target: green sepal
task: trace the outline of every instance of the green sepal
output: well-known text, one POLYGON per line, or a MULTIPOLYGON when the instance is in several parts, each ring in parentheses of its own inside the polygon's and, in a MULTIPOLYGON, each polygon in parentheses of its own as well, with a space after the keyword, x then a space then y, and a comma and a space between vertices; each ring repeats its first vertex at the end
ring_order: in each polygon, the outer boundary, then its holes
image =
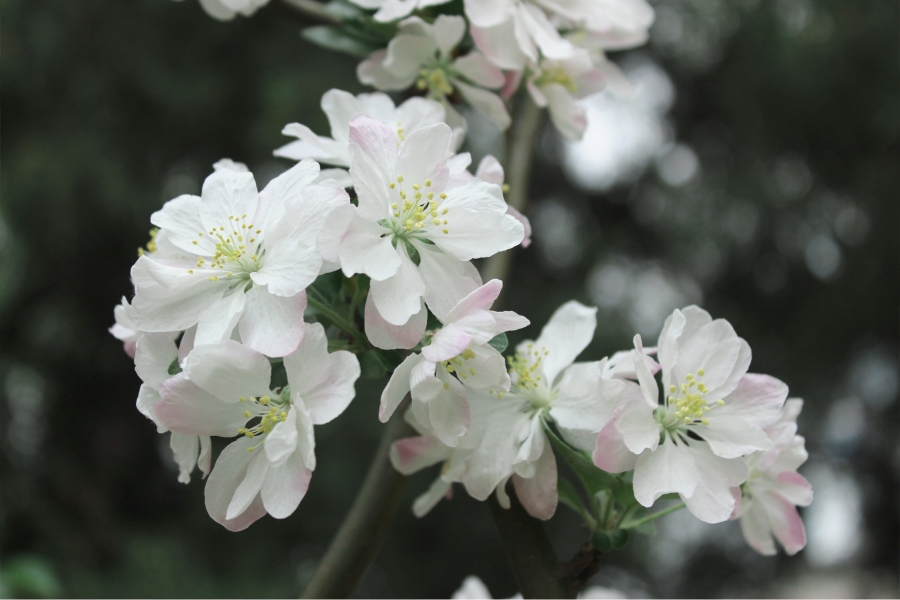
POLYGON ((440 329, 443 327, 443 323, 429 310, 427 316, 426 330, 431 330, 435 331, 440 329))
POLYGON ((610 541, 611 539, 613 549, 622 549, 627 545, 630 539, 630 535, 629 531, 621 529, 617 529, 609 532, 610 541))
POLYGON ((379 45, 366 41, 361 40, 351 35, 342 28, 330 26, 315 26, 302 29, 301 36, 308 41, 326 49, 359 58, 365 58, 374 51, 379 49, 379 45))
POLYGON ((506 333, 501 333, 489 340, 488 344, 502 354, 507 348, 509 343, 506 333))
POLYGON ((544 429, 556 452, 560 456, 579 478, 589 495, 593 497, 599 492, 615 489, 619 485, 619 481, 616 477, 605 472, 595 466, 590 458, 585 452, 572 448, 557 436, 546 421, 543 422, 544 429))
POLYGON ((168 367, 167 371, 170 376, 176 375, 182 372, 182 369, 177 358, 176 357, 168 367))
POLYGON ((592 543, 595 550, 604 554, 610 552, 613 548, 613 542, 609 532, 602 530, 596 530, 592 536, 592 543))

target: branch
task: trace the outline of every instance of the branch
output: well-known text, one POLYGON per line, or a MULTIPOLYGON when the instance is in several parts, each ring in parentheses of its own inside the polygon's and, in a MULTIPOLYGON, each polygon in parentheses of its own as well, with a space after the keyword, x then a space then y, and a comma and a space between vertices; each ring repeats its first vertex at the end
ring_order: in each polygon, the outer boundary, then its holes
POLYGON ((327 23, 335 24, 339 24, 340 20, 335 16, 328 12, 325 6, 315 0, 283 0, 286 5, 298 12, 315 20, 327 23))
POLYGON ((398 439, 415 435, 414 429, 402 418, 409 404, 409 395, 397 409, 385 429, 367 474, 350 510, 329 548, 302 594, 302 598, 348 598, 380 548, 388 532, 393 515, 396 511, 403 496, 407 478, 396 471, 390 463, 389 454, 391 444, 398 439))

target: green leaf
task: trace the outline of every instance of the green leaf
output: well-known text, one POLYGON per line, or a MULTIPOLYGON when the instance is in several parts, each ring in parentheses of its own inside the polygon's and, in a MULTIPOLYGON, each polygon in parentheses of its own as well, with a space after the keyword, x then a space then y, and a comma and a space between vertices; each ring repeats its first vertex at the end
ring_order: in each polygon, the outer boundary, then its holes
POLYGON ((507 349, 508 345, 508 339, 506 333, 501 333, 490 340, 488 344, 497 350, 501 354, 507 349))
POLYGON ((365 58, 375 50, 380 47, 370 42, 361 40, 352 36, 348 32, 337 27, 327 26, 314 26, 302 30, 301 36, 308 41, 324 48, 359 58, 365 58))
POLYGON ((392 371, 403 361, 397 352, 373 349, 360 353, 358 356, 360 362, 361 372, 361 377, 371 379, 377 379, 382 377, 387 373, 392 371))
POLYGON ((558 437, 552 430, 547 423, 543 422, 544 428, 554 448, 558 454, 575 473, 579 478, 591 497, 599 492, 613 489, 619 485, 618 479, 596 467, 586 453, 572 448, 558 437))
POLYGON ((173 376, 177 374, 182 372, 182 368, 181 368, 179 363, 178 358, 175 358, 169 366, 167 370, 168 374, 173 376))
POLYGON ((427 314, 427 319, 426 330, 437 330, 443 327, 443 323, 429 310, 427 314))
POLYGON ((620 483, 618 487, 615 488, 613 493, 615 500, 626 508, 628 508, 638 504, 635 498, 633 488, 633 484, 620 478, 620 483))
POLYGON ((51 561, 36 555, 20 555, 4 561, 3 567, 0 571, 0 587, 3 591, 3 597, 53 598, 63 596, 63 590, 54 572, 51 561))

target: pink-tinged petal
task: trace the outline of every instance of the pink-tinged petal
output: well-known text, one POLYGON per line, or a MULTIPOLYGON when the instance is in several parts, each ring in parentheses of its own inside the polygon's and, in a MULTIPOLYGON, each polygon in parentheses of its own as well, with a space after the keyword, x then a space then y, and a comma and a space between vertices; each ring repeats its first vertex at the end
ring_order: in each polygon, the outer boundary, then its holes
POLYGON ((248 346, 270 357, 283 357, 296 349, 303 337, 305 325, 303 319, 303 313, 307 305, 306 294, 302 292, 289 298, 272 295, 264 288, 255 285, 246 293, 247 305, 238 324, 241 340, 248 346))
POLYGON ((508 71, 504 74, 505 80, 504 86, 500 93, 501 98, 508 102, 518 90, 522 80, 523 72, 521 71, 508 71))
POLYGON ((458 439, 469 430, 471 419, 469 405, 467 401, 465 389, 460 382, 453 378, 446 375, 442 378, 431 378, 412 388, 413 399, 427 402, 430 422, 431 426, 439 440, 451 447, 457 446, 458 439))
POLYGON ((249 447, 253 446, 260 441, 251 438, 241 437, 226 447, 219 456, 206 484, 205 491, 206 508, 210 516, 216 521, 231 531, 241 531, 266 514, 262 499, 257 495, 240 515, 232 519, 226 519, 226 513, 238 487, 245 478, 251 461, 260 459, 267 464, 264 454, 258 450, 248 451, 249 447))
POLYGON ((521 329, 530 325, 530 321, 526 318, 511 311, 503 311, 499 312, 491 311, 491 314, 494 318, 496 326, 495 333, 498 334, 521 329))
POLYGON ((775 494, 770 496, 766 495, 758 499, 763 504, 774 535, 783 546, 788 555, 794 555, 806 546, 807 541, 804 524, 796 508, 789 502, 775 494))
POLYGON ((554 514, 558 503, 557 476, 557 466, 554 454, 548 443, 537 463, 534 477, 526 479, 514 474, 512 478, 517 496, 523 506, 530 515, 541 520, 549 520, 554 514))
POLYGON ((267 245, 265 260, 259 271, 251 273, 250 277, 257 286, 265 286, 269 293, 283 297, 291 297, 302 291, 316 279, 322 265, 322 259, 315 245, 310 243, 316 238, 308 239, 289 238, 280 240, 271 245, 267 245))
POLYGON ((581 139, 587 126, 587 115, 586 110, 561 84, 551 83, 540 87, 547 99, 551 121, 562 136, 569 141, 577 141, 581 139))
POLYGON ((790 443, 785 446, 767 454, 760 462, 760 467, 765 466, 766 470, 772 473, 779 473, 787 471, 794 471, 802 465, 808 458, 808 453, 805 448, 805 439, 801 436, 794 436, 790 443), (770 462, 764 459, 773 458, 770 462))
POLYGON ((622 396, 622 401, 613 420, 616 428, 622 435, 626 447, 635 454, 640 454, 647 449, 652 451, 657 448, 660 438, 660 428, 654 417, 653 409, 647 405, 642 396, 639 386, 628 381, 622 396))
POLYGON ((453 322, 462 318, 475 311, 485 311, 490 308, 499 295, 502 289, 502 281, 497 279, 493 279, 471 292, 457 303, 450 312, 444 322, 453 322))
POLYGON ((240 397, 261 396, 269 393, 269 386, 271 374, 271 366, 265 356, 250 348, 232 340, 225 340, 215 344, 205 344, 196 346, 183 364, 184 374, 195 384, 205 391, 228 403, 237 403, 240 397))
POLYGON ((447 320, 450 312, 458 301, 482 285, 482 280, 476 268, 469 261, 462 261, 450 254, 446 253, 432 245, 419 243, 414 245, 420 256, 419 273, 425 285, 424 300, 433 313, 443 322, 447 320))
POLYGON ((430 436, 421 436, 402 439, 392 444, 390 452, 390 459, 392 464, 397 471, 405 475, 410 475, 422 469, 446 460, 452 454, 452 449, 440 442, 437 438, 430 436))
POLYGON ((480 162, 474 176, 489 183, 502 186, 505 180, 505 173, 502 165, 493 155, 486 155, 480 162))
POLYGON ((283 465, 270 467, 261 487, 260 495, 266 511, 274 518, 281 519, 288 517, 294 512, 305 495, 308 489, 313 472, 305 466, 299 454, 294 452, 283 465))
POLYGON ((779 420, 788 391, 788 386, 776 378, 765 375, 748 373, 741 378, 735 390, 724 398, 726 404, 715 409, 714 415, 733 415, 756 427, 765 428, 779 420))
POLYGON ((690 498, 696 491, 699 479, 698 469, 694 458, 687 448, 677 446, 668 438, 654 451, 644 451, 637 459, 634 474, 634 489, 635 497, 642 506, 649 507, 661 496, 668 493, 678 493, 685 499, 690 498))
POLYGON ((794 505, 801 506, 808 506, 813 501, 813 494, 812 487, 806 479, 801 475, 793 471, 786 471, 778 474, 777 479, 777 484, 774 490, 778 495, 794 505))
POLYGON ((322 324, 309 324, 304 338, 296 352, 285 357, 284 361, 293 401, 302 403, 309 412, 312 423, 323 424, 331 421, 344 411, 355 396, 355 383, 360 374, 359 362, 353 354, 345 351, 339 351, 329 354, 327 348, 328 341, 322 324))
POLYGON ((708 442, 713 453, 724 458, 734 458, 747 455, 755 451, 772 449, 772 443, 763 430, 753 425, 749 425, 745 420, 737 416, 729 415, 719 415, 717 411, 709 413, 709 425, 695 425, 694 431, 701 437, 708 442))
POLYGON ((405 325, 411 317, 421 311, 421 298, 425 291, 425 285, 415 265, 409 257, 404 244, 399 244, 395 253, 400 259, 400 266, 394 275, 382 281, 372 280, 369 292, 378 311, 384 320, 393 325, 405 325))
POLYGON ((174 459, 179 468, 178 482, 186 484, 190 482, 190 475, 197 463, 197 459, 199 455, 199 438, 195 435, 184 435, 173 431, 170 436, 170 447, 173 452, 174 459))
POLYGON ((568 40, 563 38, 542 10, 533 4, 523 4, 517 14, 522 20, 530 35, 540 49, 542 55, 548 58, 555 59, 569 58, 575 52, 575 48, 568 40))
POLYGON ((403 182, 400 187, 404 187, 416 184, 424 186, 426 181, 431 180, 433 188, 439 191, 443 189, 446 184, 449 173, 446 162, 452 152, 451 143, 452 132, 449 126, 443 123, 436 124, 421 128, 408 135, 400 148, 394 172, 398 177, 403 176, 403 182))
POLYGON ((363 273, 367 275, 374 281, 381 281, 394 276, 402 265, 402 261, 398 250, 393 247, 390 237, 381 237, 386 231, 382 226, 376 223, 363 220, 358 215, 354 215, 347 225, 341 240, 339 259, 344 275, 349 277, 356 273, 363 273))
POLYGON ((556 386, 557 396, 550 410, 550 414, 561 428, 586 430, 597 433, 609 422, 621 401, 626 385, 623 381, 602 379, 598 362, 573 364, 564 371, 561 379, 556 386))
POLYGON ((243 414, 244 404, 228 404, 201 389, 181 372, 163 383, 160 390, 162 400, 155 405, 154 410, 159 421, 168 428, 179 433, 226 437, 233 437, 245 424, 247 419, 243 414))
POLYGON ((215 253, 215 239, 210 237, 200 218, 200 211, 201 197, 189 195, 182 195, 166 203, 162 209, 152 214, 150 219, 152 224, 166 232, 170 241, 177 247, 191 255, 201 254, 210 255, 215 253))
POLYGON ((672 374, 677 382, 685 382, 687 373, 695 376, 700 369, 704 369, 705 373, 702 377, 702 381, 709 390, 708 396, 714 400, 722 398, 733 391, 749 365, 750 357, 749 347, 744 340, 738 337, 729 323, 721 318, 706 325, 684 343, 679 350, 678 359, 672 368, 672 374))
POLYGON ((637 459, 637 455, 629 451, 620 432, 615 428, 615 422, 611 420, 597 435, 592 457, 594 464, 605 471, 612 473, 626 472, 634 469, 637 459))
POLYGON ((543 370, 548 386, 552 383, 560 372, 574 362, 575 358, 587 347, 593 338, 596 325, 596 308, 584 306, 576 301, 569 301, 555 311, 534 344, 537 349, 544 348, 550 352, 543 359, 543 370))
POLYGON ((155 408, 161 400, 158 390, 144 383, 140 388, 136 403, 136 407, 139 412, 156 424, 158 433, 163 433, 167 430, 166 426, 161 423, 156 415, 155 408))
POLYGON ((523 248, 529 247, 531 243, 532 228, 529 219, 517 210, 511 206, 507 206, 507 214, 514 218, 522 224, 524 232, 523 238, 520 244, 523 248))
POLYGON ((375 306, 373 297, 370 293, 366 298, 365 315, 365 332, 368 339, 375 347, 383 349, 395 349, 399 348, 408 349, 417 345, 423 338, 427 323, 427 312, 424 301, 420 300, 420 310, 415 314, 403 325, 394 325, 386 321, 380 314, 375 306))
POLYGON ((143 382, 156 390, 170 376, 168 370, 171 365, 177 358, 177 350, 174 342, 168 333, 147 333, 137 340, 135 356, 135 370, 143 382))
POLYGON ((351 159, 350 172, 358 198, 359 213, 365 220, 376 221, 390 216, 390 202, 389 185, 394 180, 394 167, 398 157, 397 136, 389 126, 364 115, 358 115, 350 121, 350 149, 351 159))
POLYGON ((472 52, 455 60, 453 64, 454 69, 474 83, 480 86, 487 88, 495 89, 503 87, 506 81, 503 71, 488 60, 486 56, 479 52, 472 52))
POLYGON ((416 498, 413 504, 413 512, 416 517, 422 517, 428 513, 439 501, 447 496, 451 489, 451 483, 447 482, 440 478, 436 479, 425 493, 416 498))
POLYGON ((214 343, 230 338, 235 327, 246 305, 246 297, 242 289, 238 288, 231 293, 219 299, 201 313, 196 329, 195 338, 195 344, 207 344, 214 343))
POLYGON ((422 355, 428 360, 435 363, 446 361, 462 353, 468 346, 473 336, 452 324, 442 328, 432 336, 430 343, 422 349, 422 355))
MULTIPOLYGON (((414 367, 418 365, 422 358, 420 354, 409 354, 404 360, 394 371, 381 396, 381 402, 379 410, 379 420, 382 422, 387 422, 410 389, 410 374, 414 367)), ((422 425, 428 425, 427 422, 422 425)))
POLYGON ((258 498, 262 485, 270 466, 269 462, 263 452, 254 452, 250 461, 247 466, 244 478, 240 481, 226 510, 225 519, 233 520, 246 510, 254 500, 258 498))
POLYGON ((708 523, 718 523, 728 520, 735 510, 736 503, 733 488, 743 483, 750 475, 745 461, 740 458, 725 459, 713 454, 707 446, 701 443, 693 443, 684 449, 690 453, 696 464, 698 479, 696 490, 690 497, 681 496, 689 511, 701 520, 708 523))
POLYGON ((509 42, 515 35, 515 27, 513 21, 511 19, 495 26, 482 26, 473 22, 470 27, 470 32, 477 47, 483 53, 495 64, 504 69, 519 72, 523 70, 528 59, 519 44, 509 42))
POLYGON ((743 494, 740 486, 731 488, 732 495, 734 499, 734 507, 731 514, 727 520, 734 520, 738 515, 742 506, 743 502, 743 494))
POLYGON ((753 499, 745 502, 745 510, 740 519, 741 529, 746 542, 755 550, 762 555, 773 556, 777 553, 769 522, 764 508, 753 499))

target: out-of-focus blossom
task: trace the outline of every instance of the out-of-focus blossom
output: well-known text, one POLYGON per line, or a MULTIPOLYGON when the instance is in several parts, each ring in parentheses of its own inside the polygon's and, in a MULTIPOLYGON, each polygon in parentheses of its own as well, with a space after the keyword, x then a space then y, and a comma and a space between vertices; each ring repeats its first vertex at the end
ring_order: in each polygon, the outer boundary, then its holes
MULTIPOLYGON (((455 600, 491 600, 493 597, 484 582, 478 576, 468 576, 463 582, 459 589, 455 591, 452 597, 455 600)), ((622 592, 612 589, 599 586, 590 586, 585 588, 578 593, 577 598, 581 600, 592 599, 617 599, 628 598, 622 592)), ((509 598, 514 600, 523 598, 521 594, 517 594, 509 598)))
POLYGON ((323 264, 315 243, 325 218, 337 206, 350 204, 345 190, 330 184, 309 185, 320 174, 317 162, 305 160, 275 179, 259 194, 252 173, 226 168, 217 170, 205 180, 201 197, 185 195, 170 201, 150 219, 160 230, 157 241, 163 236, 183 256, 166 259, 157 253, 141 255, 131 272, 136 286, 132 317, 136 326, 150 332, 179 331, 197 324, 197 344, 201 344, 229 338, 236 326, 244 343, 269 356, 283 356, 295 350, 303 335, 302 313, 306 305, 305 289, 317 276, 323 264))
POLYGON ((812 486, 796 470, 807 460, 804 437, 796 435, 797 428, 796 420, 802 409, 802 400, 794 398, 787 401, 779 421, 767 428, 766 432, 773 444, 773 448, 766 452, 757 452, 746 457, 751 474, 743 486, 743 503, 738 514, 744 538, 750 546, 763 555, 775 555, 776 551, 773 535, 783 546, 787 554, 794 555, 806 545, 805 527, 795 507, 809 505, 813 498, 812 486))
POLYGON ((661 366, 664 397, 660 402, 658 387, 643 351, 640 335, 635 336, 634 366, 643 397, 630 399, 617 408, 615 416, 598 435, 593 456, 596 465, 609 472, 621 472, 634 469, 634 492, 639 504, 649 507, 664 493, 678 493, 691 512, 703 521, 714 523, 727 520, 740 505, 739 485, 748 479, 749 473, 744 457, 758 450, 767 451, 773 447, 764 429, 778 420, 787 394, 787 385, 770 376, 747 373, 751 358, 750 347, 723 318, 713 321, 708 313, 694 306, 676 311, 667 319, 659 338, 658 357, 661 366))
POLYGON ((233 340, 196 346, 183 363, 184 371, 166 380, 160 387, 161 401, 155 407, 157 417, 168 428, 182 434, 228 437, 242 436, 227 447, 218 458, 206 486, 206 506, 211 517, 231 531, 243 530, 267 512, 275 518, 285 518, 292 514, 306 493, 316 463, 313 426, 330 422, 344 411, 355 395, 354 384, 361 371, 355 355, 345 351, 328 354, 326 336, 321 324, 308 325, 306 334, 295 352, 283 358, 289 386, 283 389, 270 390, 271 365, 265 356, 233 340))
POLYGON ((199 3, 207 14, 215 19, 222 21, 229 21, 233 19, 239 14, 245 17, 253 15, 258 9, 267 4, 270 0, 199 0, 199 3))
POLYGON ((350 0, 355 4, 364 8, 377 11, 373 16, 376 21, 385 22, 389 22, 397 20, 407 16, 415 10, 437 5, 445 4, 450 0, 350 0))
POLYGON ((449 103, 448 98, 456 92, 468 103, 485 113, 503 129, 509 126, 510 118, 503 101, 497 94, 490 91, 502 88, 506 81, 501 70, 494 65, 478 50, 455 58, 453 53, 465 34, 466 23, 463 17, 440 15, 432 25, 417 17, 408 18, 400 23, 397 36, 391 41, 386 49, 373 52, 357 69, 359 80, 380 90, 404 90, 414 85, 427 93, 428 97, 440 102, 447 108, 447 123, 455 128, 464 126, 464 120, 449 103))
POLYGON ((132 308, 127 299, 123 296, 120 304, 115 307, 114 312, 115 324, 107 330, 117 339, 123 342, 125 352, 133 359, 135 355, 135 345, 137 341, 144 333, 136 327, 133 321, 132 314, 132 308))

